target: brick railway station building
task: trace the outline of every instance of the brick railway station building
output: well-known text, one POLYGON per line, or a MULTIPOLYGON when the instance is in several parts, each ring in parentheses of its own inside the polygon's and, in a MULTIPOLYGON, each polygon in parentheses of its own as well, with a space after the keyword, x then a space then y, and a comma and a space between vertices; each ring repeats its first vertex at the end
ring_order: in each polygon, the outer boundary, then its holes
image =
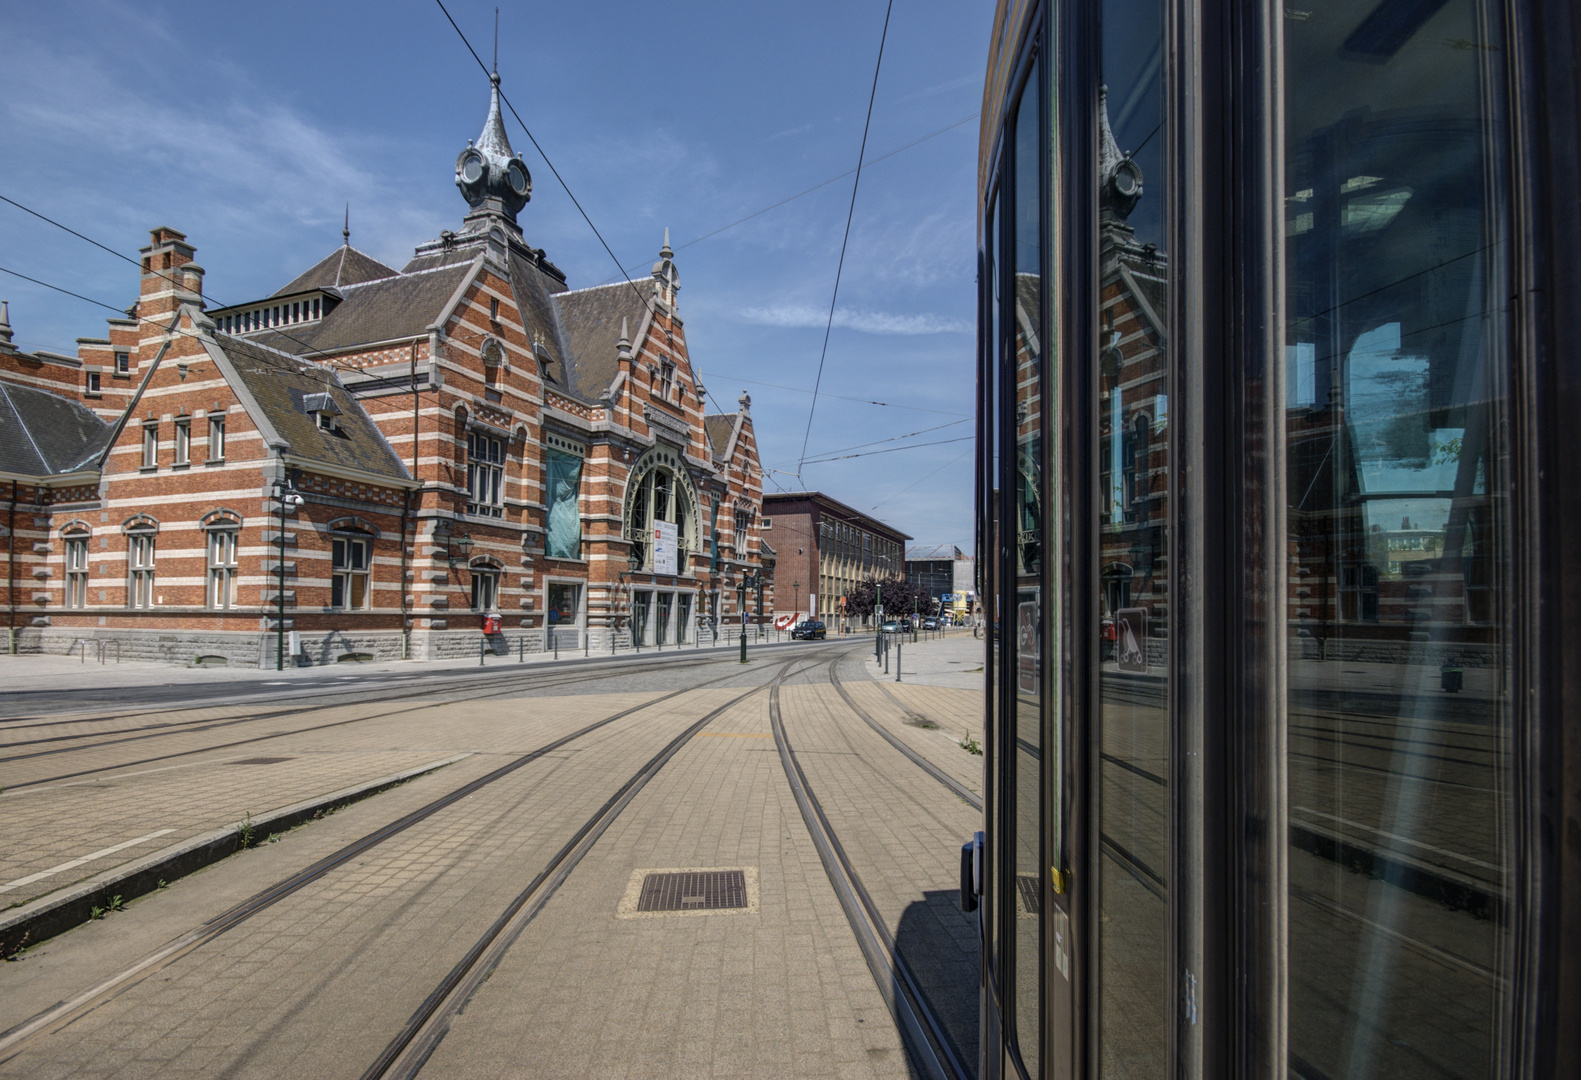
POLYGON ((298 633, 301 662, 329 662, 348 654, 420 659, 476 653, 485 628, 498 648, 544 648, 552 632, 562 648, 689 642, 707 619, 736 619, 742 605, 772 607, 772 552, 758 537, 762 479, 747 395, 734 414, 706 415, 678 306, 679 277, 667 237, 648 279, 570 291, 563 273, 524 238, 516 217, 530 199, 531 177, 503 130, 496 77, 483 134, 457 157, 454 179, 469 207, 460 227, 422 245, 399 271, 344 244, 268 298, 229 308, 208 308, 194 246, 176 229, 156 228, 143 254, 138 301, 99 338, 79 338, 77 357, 15 349, 7 310, 0 308, 0 463, 8 625, 12 650, 62 652, 113 637, 125 656, 189 661, 205 655, 243 666, 274 664, 282 598, 285 629, 298 633))

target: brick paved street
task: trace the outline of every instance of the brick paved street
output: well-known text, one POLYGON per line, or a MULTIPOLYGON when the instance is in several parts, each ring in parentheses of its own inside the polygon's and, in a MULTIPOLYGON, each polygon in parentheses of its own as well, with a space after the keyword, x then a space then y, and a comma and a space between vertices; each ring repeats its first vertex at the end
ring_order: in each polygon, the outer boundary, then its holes
POLYGON ((608 827, 514 938, 421 1069, 428 1076, 915 1076, 908 1050, 788 788, 769 722, 769 680, 787 673, 780 700, 787 735, 834 831, 951 1040, 976 1061, 977 925, 955 907, 956 851, 976 826, 976 811, 873 732, 830 683, 830 660, 860 710, 972 790, 980 790, 980 759, 958 745, 963 731, 981 731, 970 692, 942 687, 878 688, 848 642, 756 650, 751 664, 669 662, 528 680, 502 668, 492 678, 381 699, 378 679, 364 679, 361 701, 332 695, 296 711, 265 695, 184 711, 76 714, 68 724, 7 730, 0 823, 0 886, 95 854, 99 857, 11 890, 31 910, 74 881, 210 828, 423 764, 448 763, 153 892, 128 907, 26 948, 0 975, 0 1077, 361 1076, 450 972, 585 824, 608 827), (753 908, 621 917, 621 902, 639 869, 746 868, 753 884, 753 908), (651 757, 718 709, 621 807, 609 802, 651 757), (269 891, 354 844, 362 845, 277 896, 269 891), (245 915, 211 937, 202 927, 252 897, 245 915), (568 741, 495 777, 496 770, 569 735, 568 741), (484 780, 428 814, 413 814, 484 780), (102 849, 159 833, 114 853, 102 849))

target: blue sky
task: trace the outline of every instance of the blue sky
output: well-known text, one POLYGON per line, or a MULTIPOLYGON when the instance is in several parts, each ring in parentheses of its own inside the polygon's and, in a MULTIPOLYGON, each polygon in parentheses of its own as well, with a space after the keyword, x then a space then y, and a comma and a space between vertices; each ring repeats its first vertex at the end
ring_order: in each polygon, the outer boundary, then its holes
MULTIPOLYGON (((857 445, 937 429, 863 450, 933 442, 922 448, 808 464, 797 470, 852 185, 849 176, 703 240, 696 239, 854 167, 885 13, 883 0, 783 4, 599 2, 500 4, 501 85, 630 274, 647 274, 667 225, 677 252, 691 355, 719 409, 749 390, 763 463, 780 486, 821 489, 927 542, 970 546, 975 147, 992 5, 951 0, 896 0, 879 82, 866 159, 948 129, 864 169, 808 457, 829 457, 857 445)), ((108 3, 6 4, 7 63, 0 67, 0 191, 129 256, 163 223, 188 233, 215 303, 237 303, 268 294, 339 244, 343 208, 350 201, 353 246, 400 267, 416 244, 458 224, 465 207, 452 182, 455 155, 483 126, 488 82, 432 0, 239 4, 108 3)), ((0 203, 0 265, 122 307, 135 297, 135 268, 0 203)), ((510 137, 533 171, 534 198, 519 217, 525 234, 582 287, 610 279, 616 268, 514 120, 506 118, 510 137)), ((105 311, 0 274, 19 346, 74 353, 77 336, 102 336, 105 311)), ((494 4, 445 0, 485 60, 492 46, 494 4)))

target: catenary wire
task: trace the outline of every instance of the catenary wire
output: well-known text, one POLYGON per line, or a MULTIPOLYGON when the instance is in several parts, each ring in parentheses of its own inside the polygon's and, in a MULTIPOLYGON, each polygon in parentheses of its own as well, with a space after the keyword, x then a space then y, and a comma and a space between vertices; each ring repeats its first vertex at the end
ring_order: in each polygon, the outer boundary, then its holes
MULTIPOLYGON (((899 435, 871 441, 842 448, 836 448, 823 451, 824 454, 836 454, 894 442, 966 423, 970 418, 962 419, 899 435)), ((787 464, 788 462, 775 464, 787 464)))
MULTIPOLYGON (((849 401, 869 405, 950 416, 956 416, 970 419, 972 414, 964 414, 946 410, 938 410, 828 393, 826 392, 823 397, 849 401)), ((733 381, 759 386, 785 390, 810 395, 812 391, 805 388, 764 382, 746 378, 724 372, 720 377, 733 381)))
MULTIPOLYGON (((141 269, 139 261, 7 196, 0 194, 0 200, 22 211, 70 234, 108 253, 141 269)), ((125 316, 126 309, 113 307, 54 286, 44 286, 105 307, 125 316)), ((281 336, 301 345, 311 353, 317 351, 313 346, 278 328, 267 328, 281 336)), ((147 271, 178 287, 182 284, 169 274, 150 267, 147 271)), ((220 307, 227 308, 232 306, 205 292, 204 296, 218 303, 220 307)), ((25 277, 12 271, 6 271, 14 276, 25 277)), ((46 284, 35 280, 35 284, 46 284)))
POLYGON ((829 341, 843 268, 860 180, 862 163, 873 110, 884 48, 894 0, 888 0, 885 19, 873 79, 852 191, 832 295, 826 330, 817 371, 801 455, 802 460, 798 465, 798 476, 805 461, 805 455, 816 410, 817 399, 829 341))

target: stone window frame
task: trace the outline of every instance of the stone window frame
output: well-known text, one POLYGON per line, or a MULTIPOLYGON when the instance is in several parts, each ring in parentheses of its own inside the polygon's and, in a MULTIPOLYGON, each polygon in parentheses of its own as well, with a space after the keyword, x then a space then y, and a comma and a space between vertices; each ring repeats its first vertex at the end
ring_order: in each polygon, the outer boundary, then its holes
POLYGON ((200 521, 200 528, 204 532, 207 567, 205 581, 205 606, 210 610, 230 610, 236 606, 237 582, 239 571, 239 538, 243 522, 240 514, 225 507, 205 515, 200 521))
POLYGON ((64 524, 60 529, 63 545, 64 582, 63 605, 66 609, 78 610, 86 608, 89 588, 91 526, 80 520, 73 520, 64 524))
POLYGON ((371 610, 374 587, 373 568, 375 546, 381 532, 373 524, 359 517, 349 516, 332 520, 327 527, 331 542, 331 583, 330 610, 352 612, 371 610), (362 566, 355 566, 354 545, 364 545, 365 555, 362 566), (362 600, 360 604, 350 603, 359 580, 362 584, 362 600), (337 565, 337 561, 349 565, 337 565))
POLYGON ((158 465, 159 425, 157 421, 145 421, 142 426, 142 460, 141 469, 145 471, 157 471, 158 465))
POLYGON ((157 606, 155 588, 156 573, 158 521, 147 514, 138 514, 126 520, 121 527, 127 539, 127 581, 126 608, 133 610, 149 610, 157 606))
POLYGON ((475 557, 469 562, 471 610, 478 613, 499 612, 500 588, 503 579, 504 565, 499 559, 485 555, 475 557), (480 603, 480 596, 486 603, 480 603))
POLYGON ((191 416, 178 416, 174 422, 174 454, 173 467, 188 467, 191 463, 191 416))
POLYGON ((213 414, 208 417, 209 427, 207 465, 224 461, 225 455, 225 441, 226 433, 225 416, 221 414, 213 414))
POLYGON ((622 508, 624 538, 641 553, 639 572, 653 573, 652 516, 651 511, 654 489, 650 481, 661 470, 672 478, 669 517, 664 518, 678 525, 677 548, 677 577, 690 577, 693 573, 691 557, 697 550, 698 539, 702 531, 700 526, 701 498, 679 455, 666 449, 655 448, 643 455, 633 466, 628 476, 622 508), (682 506, 678 495, 684 495, 686 506, 682 506))

